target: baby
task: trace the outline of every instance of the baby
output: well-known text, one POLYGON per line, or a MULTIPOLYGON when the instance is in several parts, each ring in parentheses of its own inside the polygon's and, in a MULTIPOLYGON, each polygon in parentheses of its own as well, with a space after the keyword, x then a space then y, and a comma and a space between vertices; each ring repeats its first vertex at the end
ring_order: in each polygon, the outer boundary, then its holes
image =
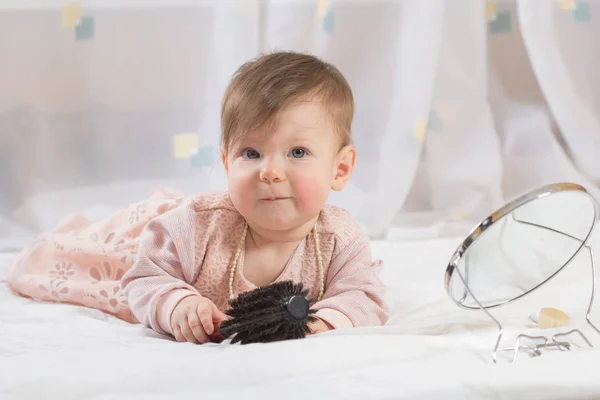
POLYGON ((188 196, 168 190, 158 190, 145 200, 130 205, 95 223, 79 215, 70 216, 52 231, 44 233, 23 249, 10 266, 7 281, 14 293, 42 301, 62 302, 96 309, 132 323, 142 323, 160 333, 173 336, 176 340, 203 343, 220 340, 217 327, 225 319, 230 300, 241 293, 278 281, 302 282, 310 297, 318 300, 313 306, 319 319, 310 326, 312 334, 334 329, 383 325, 389 316, 383 297, 385 288, 378 276, 383 262, 371 260, 369 238, 343 209, 325 204, 330 190, 342 190, 352 175, 356 154, 349 137, 353 115, 353 96, 347 82, 336 68, 309 55, 281 52, 264 56, 242 66, 235 75, 225 93, 222 106, 222 160, 228 178, 228 192, 188 196))
POLYGON ((340 191, 345 187, 353 171, 356 156, 350 134, 354 110, 353 95, 347 82, 335 67, 312 56, 287 52, 266 55, 245 64, 236 72, 225 93, 222 104, 222 161, 227 175, 228 192, 200 194, 186 199, 178 206, 151 220, 142 232, 136 261, 122 278, 123 291, 133 314, 137 319, 157 332, 170 334, 178 341, 202 343, 215 340, 218 324, 228 317, 222 312, 228 308, 228 301, 243 292, 278 281, 289 280, 303 283, 310 296, 318 299, 314 307, 318 321, 310 326, 312 334, 340 328, 383 325, 388 319, 388 310, 383 298, 385 288, 378 276, 383 262, 372 260, 368 238, 345 210, 326 204, 330 190, 340 191))

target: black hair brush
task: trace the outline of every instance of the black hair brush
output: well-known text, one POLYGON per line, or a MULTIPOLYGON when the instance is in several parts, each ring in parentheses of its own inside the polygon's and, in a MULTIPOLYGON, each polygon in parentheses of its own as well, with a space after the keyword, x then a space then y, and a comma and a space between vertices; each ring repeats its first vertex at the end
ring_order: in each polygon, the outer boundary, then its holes
POLYGON ((225 338, 235 335, 231 342, 244 344, 255 343, 261 343, 304 338, 310 331, 308 324, 317 320, 313 315, 316 311, 309 309, 315 301, 307 299, 308 290, 304 289, 301 283, 295 284, 290 281, 282 281, 241 294, 235 299, 230 302, 231 308, 224 313, 232 318, 222 322, 219 328, 219 333, 225 338))

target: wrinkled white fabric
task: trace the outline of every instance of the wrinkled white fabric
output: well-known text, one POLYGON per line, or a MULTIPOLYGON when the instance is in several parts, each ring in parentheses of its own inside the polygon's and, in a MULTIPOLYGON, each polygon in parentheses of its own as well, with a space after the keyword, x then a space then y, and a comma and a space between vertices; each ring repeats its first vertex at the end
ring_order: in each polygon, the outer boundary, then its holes
MULTIPOLYGON (((302 340, 265 345, 232 346, 226 343, 200 346, 173 342, 139 325, 131 325, 94 310, 71 306, 34 302, 11 295, 4 284, 0 287, 0 396, 4 399, 80 399, 121 399, 218 398, 279 398, 302 399, 311 394, 323 397, 361 399, 428 399, 535 398, 552 399, 595 398, 600 396, 600 383, 598 368, 600 336, 587 327, 584 319, 591 288, 589 264, 583 255, 546 286, 521 300, 491 312, 505 325, 501 347, 511 347, 518 333, 550 335, 559 331, 532 329, 529 316, 543 307, 555 307, 566 311, 572 318, 572 327, 579 327, 596 347, 588 348, 575 335, 569 339, 583 347, 567 352, 551 351, 536 359, 520 353, 515 364, 507 363, 511 353, 503 353, 495 366, 490 356, 498 333, 494 323, 479 311, 466 311, 455 306, 444 291, 443 276, 447 261, 461 240, 447 239, 411 243, 373 242, 374 255, 384 259, 388 267, 382 277, 390 289, 387 295, 393 307, 390 323, 384 327, 334 331, 302 340)), ((0 257, 0 272, 4 271, 11 254, 0 257)), ((596 247, 599 243, 597 234, 592 243, 596 247)), ((596 310, 591 318, 599 318, 596 310)))

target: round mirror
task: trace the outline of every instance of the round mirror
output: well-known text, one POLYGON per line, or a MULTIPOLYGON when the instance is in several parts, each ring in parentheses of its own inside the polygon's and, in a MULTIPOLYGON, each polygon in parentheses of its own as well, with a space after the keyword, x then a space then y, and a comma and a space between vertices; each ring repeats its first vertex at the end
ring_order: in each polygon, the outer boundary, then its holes
POLYGON ((445 275, 445 289, 457 305, 469 309, 480 309, 478 302, 487 309, 513 301, 531 292, 553 277, 572 260, 585 244, 594 227, 596 216, 596 202, 582 186, 570 183, 561 183, 543 187, 516 199, 492 214, 473 230, 452 256, 445 275))

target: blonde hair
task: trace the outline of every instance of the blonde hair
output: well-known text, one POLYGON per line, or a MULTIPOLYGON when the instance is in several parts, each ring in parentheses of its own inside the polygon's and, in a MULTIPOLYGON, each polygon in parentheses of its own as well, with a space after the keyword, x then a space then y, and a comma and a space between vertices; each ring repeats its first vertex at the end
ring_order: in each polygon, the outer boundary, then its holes
POLYGON ((334 125, 340 136, 342 147, 351 143, 351 128, 354 112, 354 102, 351 88, 341 72, 334 66, 321 60, 315 56, 293 52, 274 52, 243 64, 233 76, 223 96, 221 114, 221 144, 227 155, 231 146, 247 134, 265 126, 271 133, 275 128, 279 114, 293 102, 304 99, 320 101, 329 114, 334 125))

